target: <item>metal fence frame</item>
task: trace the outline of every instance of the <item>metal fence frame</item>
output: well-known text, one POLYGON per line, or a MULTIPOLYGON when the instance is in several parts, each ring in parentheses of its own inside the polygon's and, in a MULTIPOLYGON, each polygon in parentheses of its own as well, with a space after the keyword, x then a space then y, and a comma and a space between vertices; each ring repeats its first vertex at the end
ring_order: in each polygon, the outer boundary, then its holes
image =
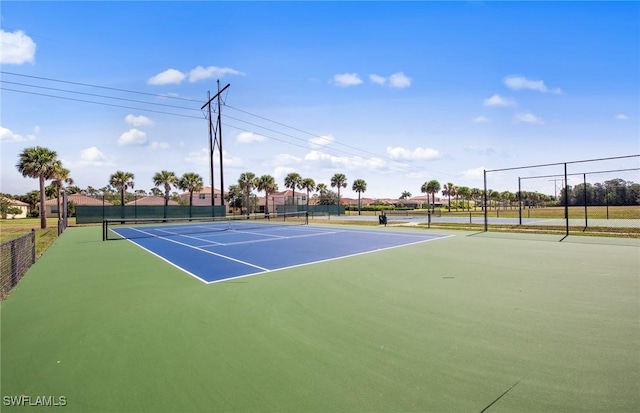
POLYGON ((0 245, 0 254, 2 262, 0 266, 0 298, 4 298, 18 283, 27 271, 36 261, 35 236, 35 231, 33 228, 31 232, 20 237, 8 241, 0 245))

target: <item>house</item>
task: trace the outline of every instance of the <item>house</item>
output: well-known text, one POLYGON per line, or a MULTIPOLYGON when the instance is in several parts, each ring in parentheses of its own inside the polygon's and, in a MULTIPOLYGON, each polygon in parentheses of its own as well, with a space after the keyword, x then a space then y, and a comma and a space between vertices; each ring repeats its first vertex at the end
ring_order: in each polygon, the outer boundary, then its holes
MULTIPOLYGON (((148 196, 140 198, 132 201, 125 203, 125 205, 130 206, 162 206, 165 204, 165 200, 163 196, 148 196)), ((169 199, 168 205, 179 205, 179 203, 173 200, 169 199)))
MULTIPOLYGON (((68 194, 67 199, 68 203, 72 203, 76 206, 110 206, 114 204, 101 198, 96 198, 89 196, 81 194, 68 194)), ((45 216, 49 218, 58 216, 58 198, 53 198, 45 201, 45 216)))
POLYGON ((25 203, 21 201, 9 198, 1 197, 0 198, 3 202, 8 201, 10 207, 18 208, 21 212, 17 214, 13 214, 3 213, 1 219, 5 219, 26 218, 28 213, 29 204, 25 203))
MULTIPOLYGON (((204 187, 199 191, 193 191, 192 206, 212 206, 211 197, 212 192, 211 187, 204 187)), ((215 205, 221 205, 221 197, 223 196, 222 191, 214 188, 213 193, 214 201, 215 205)), ((190 199, 190 193, 186 192, 179 195, 181 199, 181 204, 185 205, 189 205, 190 199)))

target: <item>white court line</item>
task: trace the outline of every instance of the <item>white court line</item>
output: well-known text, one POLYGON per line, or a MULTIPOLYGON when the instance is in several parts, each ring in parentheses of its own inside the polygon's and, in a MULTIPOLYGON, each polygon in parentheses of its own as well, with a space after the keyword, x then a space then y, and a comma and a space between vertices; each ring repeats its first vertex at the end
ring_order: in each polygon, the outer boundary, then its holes
MULTIPOLYGON (((288 236, 281 236, 277 238, 265 239, 260 239, 245 241, 240 241, 227 243, 223 243, 199 245, 198 247, 202 248, 212 246, 228 246, 257 243, 278 241, 282 240, 302 238, 320 236, 334 234, 338 233, 337 231, 335 232, 321 232, 309 234, 302 235, 288 236)), ((250 231, 246 233, 251 234, 250 231)), ((264 235, 262 234, 256 234, 259 235, 264 235)))
MULTIPOLYGON (((387 250, 398 248, 421 243, 453 237, 454 235, 441 236, 389 247, 374 249, 357 253, 320 260, 274 269, 269 269, 224 255, 212 252, 197 246, 194 246, 146 232, 136 228, 130 227, 130 229, 158 238, 219 257, 243 264, 261 270, 261 271, 243 275, 212 281, 207 281, 170 261, 158 254, 146 248, 130 239, 128 240, 143 249, 160 258, 164 261, 206 284, 211 284, 248 277, 260 274, 273 272, 341 259, 387 250)), ((379 231, 355 230, 348 229, 344 230, 333 230, 329 228, 314 228, 314 230, 320 230, 315 233, 302 236, 291 236, 294 237, 299 237, 321 235, 327 235, 339 233, 351 232, 380 235, 380 234, 423 238, 425 235, 397 233, 399 232, 387 233, 379 231)), ((276 239, 260 240, 260 242, 277 240, 276 239)), ((248 243, 257 241, 246 241, 248 243)))
MULTIPOLYGON (((268 269, 251 263, 240 260, 235 258, 209 251, 200 247, 194 246, 174 240, 169 238, 161 237, 155 237, 157 238, 184 246, 190 248, 191 248, 216 256, 230 260, 236 262, 265 271, 269 270, 268 269)), ((144 231, 139 230, 135 228, 131 228, 131 229, 147 234, 149 234, 144 231)))
POLYGON ((321 260, 303 263, 285 267, 248 274, 227 278, 221 280, 207 281, 206 284, 213 284, 257 275, 261 274, 270 273, 295 268, 331 261, 373 253, 417 244, 427 242, 453 237, 455 235, 448 235, 439 237, 427 239, 410 243, 388 247, 375 249, 367 251, 321 260))

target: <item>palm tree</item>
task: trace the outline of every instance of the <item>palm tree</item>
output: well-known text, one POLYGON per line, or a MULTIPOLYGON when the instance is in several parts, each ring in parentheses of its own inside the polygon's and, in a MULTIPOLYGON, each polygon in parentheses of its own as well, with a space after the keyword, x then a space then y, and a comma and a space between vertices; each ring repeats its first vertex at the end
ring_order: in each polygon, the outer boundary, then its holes
POLYGON ((358 193, 358 212, 360 216, 361 214, 361 193, 365 192, 367 187, 367 186, 366 182, 362 179, 357 179, 353 181, 352 190, 358 193))
POLYGON ((411 197, 413 195, 410 192, 405 190, 405 192, 404 190, 399 198, 400 199, 407 199, 411 197))
POLYGON ((320 196, 323 196, 327 194, 328 190, 327 185, 324 183, 319 183, 318 185, 317 183, 316 189, 319 193, 320 196))
MULTIPOLYGON (((111 185, 119 190, 120 194, 121 205, 125 205, 125 194, 127 189, 134 187, 134 180, 135 178, 133 173, 126 172, 122 171, 118 171, 111 175, 109 183, 111 185)), ((107 188, 103 188, 103 193, 108 194, 107 188)))
MULTIPOLYGON (((467 201, 467 206, 466 206, 470 211, 470 206, 469 202, 471 195, 471 190, 469 187, 463 186, 458 188, 457 189, 457 195, 459 195, 464 199, 462 200, 467 201)), ((463 208, 464 210, 464 206, 463 204, 463 208)))
POLYGON ((62 162, 57 161, 54 167, 54 171, 52 176, 53 182, 56 188, 57 200, 58 219, 61 219, 62 215, 61 206, 61 190, 64 183, 71 185, 74 183, 73 179, 69 177, 70 171, 62 166, 62 162))
POLYGON ((452 194, 453 195, 455 195, 455 188, 454 184, 449 182, 450 183, 445 184, 442 193, 443 196, 447 196, 448 198, 448 212, 452 211, 451 210, 451 206, 450 203, 452 194))
POLYGON ((26 148, 20 153, 18 162, 15 166, 24 177, 36 178, 39 180, 40 198, 40 212, 41 228, 46 229, 46 213, 44 208, 45 198, 45 181, 52 177, 57 159, 57 153, 45 147, 36 146, 26 148))
POLYGON ((251 172, 246 172, 241 174, 238 180, 238 185, 244 193, 246 197, 246 212, 248 218, 251 210, 249 210, 250 204, 250 197, 252 189, 257 186, 257 182, 255 174, 251 172))
POLYGON ((190 172, 185 174, 178 180, 177 187, 182 190, 189 192, 189 205, 191 208, 192 204, 193 193, 199 191, 203 188, 203 178, 199 174, 190 172))
POLYGON ((483 193, 484 192, 480 189, 476 187, 475 187, 471 189, 471 193, 470 195, 471 197, 474 201, 474 210, 477 210, 478 198, 480 198, 483 193))
POLYGON ((265 215, 268 216, 269 214, 268 203, 269 199, 269 195, 273 193, 278 190, 278 186, 273 176, 266 174, 258 178, 256 188, 260 191, 265 191, 265 215))
POLYGON ((290 188, 293 192, 292 197, 292 202, 294 205, 298 205, 297 204, 295 196, 295 189, 301 184, 302 180, 301 176, 297 173, 293 172, 288 174, 285 178, 284 182, 286 188, 290 188))
POLYGON ((174 172, 170 171, 162 170, 162 171, 155 173, 152 179, 156 187, 163 185, 165 190, 164 195, 164 205, 167 207, 170 197, 171 186, 178 186, 178 178, 174 172))
POLYGON ((307 194, 306 203, 307 211, 309 208, 309 198, 310 192, 311 192, 316 190, 316 186, 315 181, 311 178, 304 178, 301 182, 298 187, 300 189, 306 189, 307 194))
POLYGON ((421 192, 423 193, 427 193, 427 195, 431 194, 432 196, 432 209, 434 208, 435 204, 435 193, 439 191, 440 189, 440 183, 436 180, 432 180, 424 183, 421 188, 421 192))
MULTIPOLYGON (((340 188, 342 187, 346 188, 347 186, 347 179, 345 175, 341 173, 335 173, 331 179, 331 187, 337 187, 338 202, 338 206, 340 206, 340 188)), ((338 214, 340 214, 340 210, 338 207, 338 214)))

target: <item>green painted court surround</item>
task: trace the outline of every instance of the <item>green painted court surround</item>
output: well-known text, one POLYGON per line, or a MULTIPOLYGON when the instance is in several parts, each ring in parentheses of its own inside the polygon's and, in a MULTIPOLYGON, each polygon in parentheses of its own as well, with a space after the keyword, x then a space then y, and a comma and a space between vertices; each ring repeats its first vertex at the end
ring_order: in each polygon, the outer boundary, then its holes
MULTIPOLYGON (((218 411, 361 412, 366 411, 479 412, 517 382, 507 394, 490 407, 489 412, 575 411, 624 412, 640 410, 640 252, 638 246, 547 242, 535 237, 517 240, 455 233, 447 239, 206 286, 128 242, 100 242, 100 228, 71 228, 45 253, 1 306, 1 396, 65 396, 68 405, 49 409, 68 412, 177 412, 218 411)), ((2 411, 29 411, 29 407, 6 407, 3 402, 2 411)))

